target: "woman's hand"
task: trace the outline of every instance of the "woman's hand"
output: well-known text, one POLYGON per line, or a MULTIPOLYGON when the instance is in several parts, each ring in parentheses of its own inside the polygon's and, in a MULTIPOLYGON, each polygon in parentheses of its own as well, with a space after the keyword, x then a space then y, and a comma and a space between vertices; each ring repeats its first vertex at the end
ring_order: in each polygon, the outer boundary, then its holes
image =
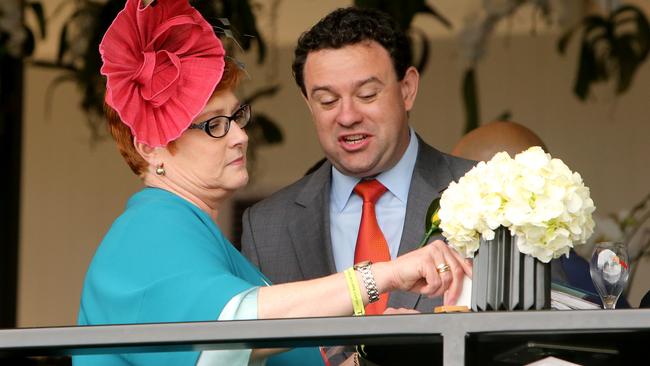
POLYGON ((421 248, 403 255, 393 261, 373 264, 373 271, 377 277, 388 274, 389 278, 387 279, 389 288, 380 290, 390 291, 396 289, 415 292, 431 297, 444 296, 444 305, 454 304, 460 295, 462 289, 463 277, 472 275, 472 266, 471 261, 464 259, 454 250, 441 240, 437 240, 421 248))

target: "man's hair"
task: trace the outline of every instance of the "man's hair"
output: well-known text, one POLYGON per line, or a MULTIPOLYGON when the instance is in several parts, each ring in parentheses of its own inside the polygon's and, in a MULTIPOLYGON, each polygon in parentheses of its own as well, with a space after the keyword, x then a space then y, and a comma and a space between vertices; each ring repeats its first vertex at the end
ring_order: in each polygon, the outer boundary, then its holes
POLYGON ((349 7, 347 8, 339 8, 323 18, 309 30, 301 35, 294 53, 294 59, 292 67, 294 78, 302 93, 306 96, 306 91, 304 83, 304 66, 309 53, 324 49, 336 49, 366 41, 375 41, 389 52, 398 80, 402 80, 407 70, 412 64, 411 48, 406 34, 402 32, 396 22, 388 15, 378 10, 349 7))

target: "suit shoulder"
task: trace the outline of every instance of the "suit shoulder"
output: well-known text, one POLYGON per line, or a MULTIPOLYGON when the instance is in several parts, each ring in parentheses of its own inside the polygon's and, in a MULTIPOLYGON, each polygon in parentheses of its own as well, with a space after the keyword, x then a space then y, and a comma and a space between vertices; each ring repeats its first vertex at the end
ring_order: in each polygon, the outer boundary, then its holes
POLYGON ((263 214, 269 211, 273 211, 277 213, 279 209, 286 209, 294 205, 297 198, 310 180, 311 175, 308 175, 289 185, 280 189, 269 196, 256 203, 249 208, 249 211, 251 215, 263 214))
POLYGON ((446 153, 442 153, 444 158, 452 169, 451 169, 454 174, 456 179, 460 178, 468 171, 474 167, 478 163, 475 161, 466 159, 454 156, 446 153))
POLYGON ((417 157, 420 159, 431 160, 437 162, 443 161, 448 168, 454 180, 456 181, 472 168, 476 165, 476 161, 466 159, 454 156, 440 151, 421 140, 421 154, 417 157))

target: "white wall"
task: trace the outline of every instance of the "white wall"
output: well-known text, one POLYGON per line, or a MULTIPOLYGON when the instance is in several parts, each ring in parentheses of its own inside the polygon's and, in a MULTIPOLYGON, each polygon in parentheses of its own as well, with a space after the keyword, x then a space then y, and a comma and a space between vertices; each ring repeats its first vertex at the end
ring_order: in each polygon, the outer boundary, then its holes
MULTIPOLYGON (((44 117, 45 89, 57 74, 51 70, 27 66, 25 95, 24 140, 18 321, 20 326, 75 324, 82 281, 87 266, 97 245, 115 217, 121 212, 126 200, 140 185, 124 163, 110 140, 92 143, 82 112, 77 107, 81 96, 72 84, 60 86, 54 96, 51 120, 44 117)), ((574 45, 565 59, 555 52, 555 34, 546 31, 534 38, 516 31, 512 36, 495 38, 491 43, 488 55, 478 68, 482 119, 489 120, 509 108, 515 120, 530 127, 542 137, 554 155, 582 174, 601 213, 629 208, 650 190, 649 148, 650 124, 646 108, 650 93, 650 64, 643 65, 629 93, 619 98, 613 97, 608 87, 599 88, 594 99, 586 103, 578 102, 571 92, 576 63, 574 45)), ((256 103, 255 110, 264 111, 280 123, 285 135, 285 142, 278 146, 259 148, 251 185, 241 192, 242 196, 266 194, 295 180, 322 155, 306 108, 290 76, 293 43, 299 33, 332 8, 347 5, 347 1, 328 2, 285 0, 280 3, 276 37, 278 47, 275 62, 259 70, 251 59, 246 61, 252 80, 243 86, 244 94, 271 81, 279 81, 283 87, 277 97, 256 103)), ((417 19, 423 27, 435 28, 432 58, 423 77, 416 107, 412 114, 412 125, 428 142, 447 152, 461 135, 464 118, 460 97, 460 86, 463 64, 454 33, 439 29, 436 23, 427 19, 417 19)), ((649 286, 650 266, 646 263, 639 273, 629 300, 636 305, 649 286)), ((454 0, 435 1, 442 13, 459 17, 467 10, 454 0)), ((227 233, 230 221, 227 210, 221 220, 227 233)), ((49 51, 42 49, 39 57, 47 57, 49 51)))

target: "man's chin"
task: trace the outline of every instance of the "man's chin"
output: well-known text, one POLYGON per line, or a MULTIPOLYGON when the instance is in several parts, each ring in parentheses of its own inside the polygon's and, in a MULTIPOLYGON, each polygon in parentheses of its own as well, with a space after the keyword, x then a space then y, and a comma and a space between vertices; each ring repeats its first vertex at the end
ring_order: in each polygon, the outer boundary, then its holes
POLYGON ((356 164, 336 165, 335 166, 339 171, 345 175, 360 178, 370 177, 381 173, 380 169, 374 165, 362 164, 356 164))

